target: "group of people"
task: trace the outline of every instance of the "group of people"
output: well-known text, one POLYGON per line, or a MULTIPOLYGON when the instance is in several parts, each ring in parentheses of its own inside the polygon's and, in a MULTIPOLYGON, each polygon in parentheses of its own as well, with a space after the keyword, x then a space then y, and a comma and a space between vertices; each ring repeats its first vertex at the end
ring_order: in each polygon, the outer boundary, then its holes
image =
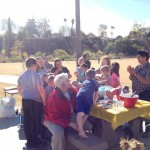
MULTIPOLYGON (((27 141, 26 146, 29 147, 34 148, 38 147, 41 141, 41 126, 44 125, 52 134, 51 140, 51 144, 52 150, 65 150, 65 129, 69 127, 73 128, 78 132, 80 137, 84 138, 88 138, 85 128, 85 124, 89 123, 88 120, 88 115, 92 106, 98 99, 98 90, 99 86, 106 85, 111 86, 115 88, 120 86, 119 71, 119 64, 115 62, 111 64, 109 56, 106 55, 101 58, 100 67, 96 70, 95 68, 91 68, 91 63, 89 60, 89 54, 84 54, 78 61, 78 66, 74 74, 76 75, 76 81, 70 82, 71 74, 67 67, 62 66, 62 62, 61 59, 56 59, 53 66, 46 61, 42 58, 38 58, 30 57, 26 59, 25 64, 27 69, 21 74, 18 80, 18 90, 22 97, 22 103, 24 114, 24 130, 27 141)), ((127 69, 130 75, 130 79, 132 80, 132 86, 133 92, 135 91, 139 94, 139 98, 145 100, 150 100, 150 94, 148 94, 150 90, 150 74, 149 53, 146 51, 138 51, 137 56, 140 65, 138 65, 135 69, 130 66, 127 69)), ((150 131, 147 127, 146 133, 150 133, 150 131)), ((91 128, 87 130, 92 130, 91 128)))
MULTIPOLYGON (((100 67, 98 69, 92 68, 91 69, 95 70, 96 76, 95 78, 100 85, 108 85, 114 88, 116 88, 120 86, 120 80, 119 76, 120 78, 119 71, 120 67, 119 63, 115 62, 114 61, 111 65, 110 58, 108 55, 106 55, 102 57, 100 63, 100 67)), ((88 60, 89 56, 87 57, 86 55, 86 59, 87 61, 84 60, 84 54, 80 59, 79 57, 78 63, 79 67, 77 67, 75 73, 74 73, 76 76, 77 82, 73 82, 74 85, 78 88, 82 87, 79 85, 82 84, 86 79, 85 74, 86 72, 89 68, 88 64, 92 64, 90 63, 87 64, 86 62, 91 62, 88 60)))

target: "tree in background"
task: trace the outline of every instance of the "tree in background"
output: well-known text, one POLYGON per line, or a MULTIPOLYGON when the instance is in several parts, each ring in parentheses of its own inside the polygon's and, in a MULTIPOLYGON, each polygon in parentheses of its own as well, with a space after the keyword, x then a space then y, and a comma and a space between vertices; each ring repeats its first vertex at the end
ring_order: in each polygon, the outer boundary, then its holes
POLYGON ((75 22, 75 20, 73 19, 71 19, 71 37, 75 35, 75 31, 73 27, 73 26, 75 22))
POLYGON ((150 31, 150 27, 145 27, 143 22, 139 23, 137 21, 133 24, 132 29, 130 32, 128 36, 128 38, 136 40, 135 39, 141 40, 146 44, 149 51, 150 51, 150 45, 149 44, 147 35, 150 31))
POLYGON ((50 38, 52 29, 51 28, 50 23, 49 25, 49 20, 45 18, 41 19, 43 18, 39 19, 38 18, 37 25, 39 34, 39 38, 50 38))
POLYGON ((32 19, 28 19, 28 20, 25 26, 27 34, 27 38, 39 38, 40 37, 37 24, 36 20, 33 18, 32 19))
POLYGON ((28 37, 28 33, 26 28, 21 26, 20 26, 18 30, 18 32, 17 39, 23 41, 24 39, 28 37))
POLYGON ((6 20, 2 20, 1 24, 2 26, 2 31, 4 31, 3 40, 3 49, 7 50, 6 51, 6 54, 8 57, 10 50, 13 39, 14 35, 13 31, 16 27, 14 23, 10 18, 10 17, 6 20))
POLYGON ((106 38, 107 36, 107 30, 106 32, 107 28, 107 25, 103 24, 100 24, 98 27, 98 35, 102 38, 106 38))
POLYGON ((111 26, 111 31, 110 35, 111 33, 111 38, 113 38, 113 32, 114 34, 113 30, 116 28, 113 26, 111 26))

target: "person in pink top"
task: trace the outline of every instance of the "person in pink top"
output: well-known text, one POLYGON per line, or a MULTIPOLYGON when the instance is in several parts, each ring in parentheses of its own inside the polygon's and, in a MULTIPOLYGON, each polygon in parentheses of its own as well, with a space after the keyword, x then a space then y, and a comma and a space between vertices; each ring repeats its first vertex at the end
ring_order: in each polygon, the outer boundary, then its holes
POLYGON ((113 88, 116 88, 120 86, 120 78, 118 77, 120 77, 119 73, 119 69, 120 67, 119 63, 115 62, 113 62, 110 67, 110 74, 112 77, 112 83, 111 83, 113 88))

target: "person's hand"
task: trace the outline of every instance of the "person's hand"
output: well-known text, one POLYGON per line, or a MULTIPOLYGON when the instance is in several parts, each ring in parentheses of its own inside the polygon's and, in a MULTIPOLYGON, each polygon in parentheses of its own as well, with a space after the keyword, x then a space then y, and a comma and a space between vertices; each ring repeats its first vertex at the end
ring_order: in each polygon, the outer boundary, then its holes
POLYGON ((69 124, 69 128, 70 127, 76 130, 77 131, 78 131, 78 127, 77 123, 70 122, 69 124))
POLYGON ((133 67, 129 66, 128 66, 127 70, 131 75, 135 75, 136 73, 135 69, 133 67))
POLYGON ((130 66, 129 67, 128 65, 127 70, 130 74, 130 71, 132 67, 130 66))
POLYGON ((137 74, 136 73, 135 69, 133 68, 130 69, 130 74, 133 75, 137 74))
POLYGON ((62 67, 61 67, 57 69, 58 73, 60 71, 62 71, 62 67))

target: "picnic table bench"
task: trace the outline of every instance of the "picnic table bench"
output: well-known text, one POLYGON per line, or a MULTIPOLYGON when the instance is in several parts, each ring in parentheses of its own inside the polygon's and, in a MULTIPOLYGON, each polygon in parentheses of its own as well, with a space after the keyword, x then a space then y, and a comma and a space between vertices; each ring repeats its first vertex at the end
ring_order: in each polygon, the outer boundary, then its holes
POLYGON ((108 149, 108 145, 106 141, 99 137, 91 133, 88 134, 89 137, 90 138, 86 139, 79 137, 78 132, 71 128, 68 128, 66 132, 66 140, 67 150, 106 150, 108 149))
POLYGON ((18 94, 18 91, 16 86, 8 86, 10 87, 5 87, 3 88, 5 97, 6 97, 6 94, 10 94, 12 97, 14 94, 18 94))

